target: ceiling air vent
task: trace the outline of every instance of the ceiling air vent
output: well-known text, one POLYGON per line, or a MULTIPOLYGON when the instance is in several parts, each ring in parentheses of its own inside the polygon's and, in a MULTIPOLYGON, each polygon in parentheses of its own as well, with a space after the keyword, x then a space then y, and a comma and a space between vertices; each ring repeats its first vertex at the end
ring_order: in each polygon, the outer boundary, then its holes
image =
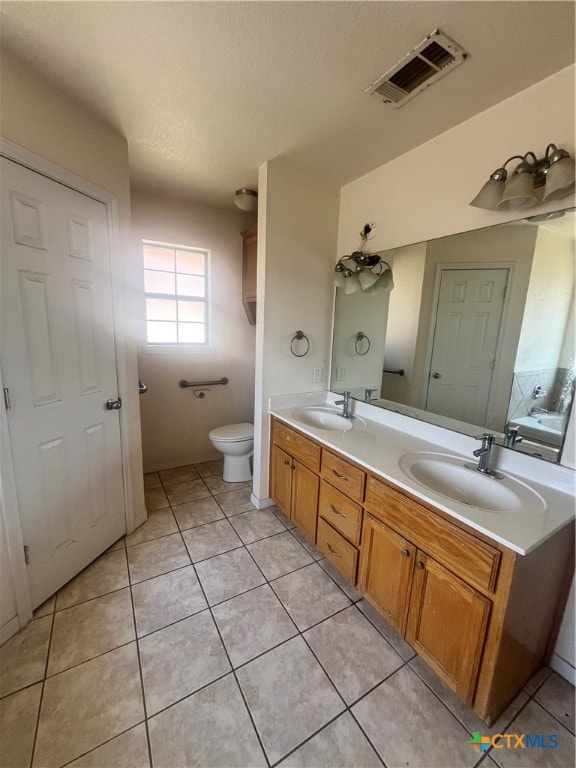
POLYGON ((368 87, 365 92, 397 108, 437 80, 442 77, 467 58, 467 53, 455 42, 436 29, 395 66, 368 87))

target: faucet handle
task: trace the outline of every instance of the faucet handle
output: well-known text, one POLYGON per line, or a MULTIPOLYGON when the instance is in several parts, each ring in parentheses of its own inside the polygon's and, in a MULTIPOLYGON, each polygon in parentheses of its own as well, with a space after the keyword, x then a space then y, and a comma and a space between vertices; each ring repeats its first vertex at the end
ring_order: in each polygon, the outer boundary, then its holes
POLYGON ((483 434, 475 437, 476 440, 481 440, 484 448, 490 446, 494 443, 495 439, 494 434, 490 433, 483 433, 483 434))

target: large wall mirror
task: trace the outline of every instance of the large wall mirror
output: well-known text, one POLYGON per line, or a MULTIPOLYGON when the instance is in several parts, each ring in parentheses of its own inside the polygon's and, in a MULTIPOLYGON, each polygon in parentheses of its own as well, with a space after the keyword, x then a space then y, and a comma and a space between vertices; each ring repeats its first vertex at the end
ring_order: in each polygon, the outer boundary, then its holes
POLYGON ((575 231, 574 208, 420 243, 379 253, 391 267, 394 288, 380 280, 366 291, 348 292, 340 286, 336 289, 331 379, 332 392, 350 391, 354 398, 467 434, 492 431, 501 445, 555 462, 559 460, 573 398, 576 373, 574 288, 575 278, 575 231))

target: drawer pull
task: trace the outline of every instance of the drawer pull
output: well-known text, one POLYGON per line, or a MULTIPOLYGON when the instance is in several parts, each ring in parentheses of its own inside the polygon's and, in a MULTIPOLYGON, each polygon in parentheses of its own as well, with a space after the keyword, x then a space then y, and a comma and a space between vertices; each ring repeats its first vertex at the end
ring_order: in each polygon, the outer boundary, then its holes
POLYGON ((327 546, 330 552, 339 558, 340 558, 343 556, 339 553, 327 542, 327 546))
POLYGON ((349 479, 347 476, 339 474, 335 469, 332 469, 333 474, 340 480, 349 481, 349 479))
POLYGON ((343 513, 341 512, 332 504, 330 504, 330 507, 334 514, 335 514, 340 517, 344 518, 348 517, 343 513))
POLYGON ((401 551, 401 555, 404 557, 409 557, 410 554, 408 549, 402 549, 401 551))
POLYGON ((416 568, 420 570, 423 570, 424 568, 425 567, 423 562, 421 561, 417 561, 416 564, 416 568))

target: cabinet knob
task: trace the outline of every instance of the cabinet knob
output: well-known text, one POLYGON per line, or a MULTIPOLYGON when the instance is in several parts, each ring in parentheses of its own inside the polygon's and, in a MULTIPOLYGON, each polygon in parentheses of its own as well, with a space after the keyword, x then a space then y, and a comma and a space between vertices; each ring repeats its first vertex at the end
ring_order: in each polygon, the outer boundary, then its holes
POLYGON ((417 561, 416 564, 416 568, 420 570, 423 570, 424 568, 425 567, 423 562, 421 561, 417 561))
POLYGON ((284 464, 286 465, 290 465, 290 461, 288 460, 284 460, 284 464))
POLYGON ((409 557, 410 553, 408 549, 405 548, 401 550, 401 553, 403 557, 409 557))

